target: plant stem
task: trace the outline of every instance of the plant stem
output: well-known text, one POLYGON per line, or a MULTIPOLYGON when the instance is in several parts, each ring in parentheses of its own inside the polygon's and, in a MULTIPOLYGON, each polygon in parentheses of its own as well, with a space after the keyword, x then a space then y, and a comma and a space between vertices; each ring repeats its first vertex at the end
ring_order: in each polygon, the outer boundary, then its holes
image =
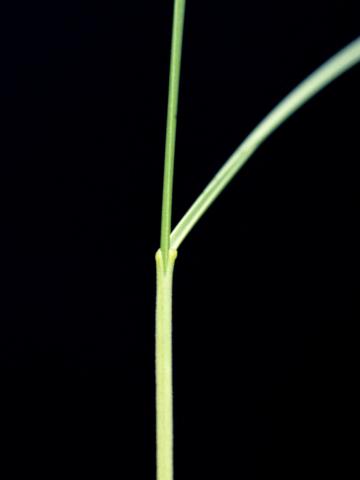
POLYGON ((173 464, 173 398, 172 375, 172 284, 174 263, 177 255, 176 250, 170 250, 170 243, 173 185, 175 148, 180 75, 182 46, 186 0, 174 0, 170 69, 167 118, 162 207, 160 248, 156 254, 157 289, 156 298, 155 366, 156 374, 156 434, 157 480, 173 480, 174 469, 173 464))
POLYGON ((177 249, 184 239, 213 202, 260 145, 284 122, 295 112, 322 89, 356 64, 360 62, 360 36, 337 53, 305 79, 270 112, 247 137, 223 166, 188 210, 174 229, 171 235, 170 248, 177 249))
POLYGON ((172 205, 173 180, 176 132, 178 101, 181 59, 183 31, 186 0, 174 0, 174 6, 172 38, 168 102, 166 137, 163 190, 161 230, 161 249, 165 266, 167 265, 170 245, 171 219, 172 205))
POLYGON ((177 255, 177 251, 169 250, 168 263, 166 266, 160 249, 156 254, 157 291, 156 304, 156 332, 155 336, 156 368, 156 440, 157 462, 157 480, 173 480, 173 399, 172 376, 172 288, 174 263, 177 255))

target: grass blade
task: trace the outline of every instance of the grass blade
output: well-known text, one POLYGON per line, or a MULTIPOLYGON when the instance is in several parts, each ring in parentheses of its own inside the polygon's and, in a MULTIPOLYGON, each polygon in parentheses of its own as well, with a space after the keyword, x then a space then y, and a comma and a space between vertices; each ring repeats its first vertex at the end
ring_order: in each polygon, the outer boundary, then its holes
POLYGON ((170 245, 171 218, 172 204, 173 180, 176 132, 180 71, 183 33, 186 0, 174 0, 174 6, 171 53, 168 104, 165 155, 164 172, 162 210, 161 231, 161 241, 160 243, 165 269, 167 265, 170 245))
POLYGON ((333 81, 360 61, 360 37, 359 37, 337 53, 305 79, 270 112, 246 138, 215 176, 179 222, 171 234, 170 241, 170 248, 176 250, 191 230, 214 201, 254 152, 273 132, 295 112, 316 94, 333 81))

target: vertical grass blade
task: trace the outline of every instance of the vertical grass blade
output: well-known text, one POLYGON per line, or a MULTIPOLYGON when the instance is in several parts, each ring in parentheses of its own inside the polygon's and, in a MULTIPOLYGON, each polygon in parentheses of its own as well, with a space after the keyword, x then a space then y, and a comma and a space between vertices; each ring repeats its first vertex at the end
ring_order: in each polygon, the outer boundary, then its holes
POLYGON ((161 233, 161 239, 160 243, 164 264, 166 269, 168 259, 170 244, 171 221, 173 182, 176 131, 179 89, 181 58, 185 8, 186 0, 174 0, 173 24, 170 69, 167 119, 164 172, 162 208, 161 233))

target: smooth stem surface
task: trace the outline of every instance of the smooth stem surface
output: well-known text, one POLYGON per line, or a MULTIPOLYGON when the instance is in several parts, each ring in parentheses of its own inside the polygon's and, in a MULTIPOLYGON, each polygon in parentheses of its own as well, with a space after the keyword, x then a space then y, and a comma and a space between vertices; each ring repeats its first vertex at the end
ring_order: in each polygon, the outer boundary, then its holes
POLYGON ((331 58, 316 70, 302 82, 275 107, 258 125, 243 142, 219 171, 186 213, 172 232, 170 244, 171 249, 177 249, 184 239, 213 202, 259 146, 286 120, 312 97, 330 83, 360 61, 360 37, 359 37, 331 58))
POLYGON ((173 398, 172 375, 172 284, 174 263, 177 255, 176 251, 170 250, 168 258, 168 265, 165 266, 161 250, 158 250, 155 257, 156 261, 157 283, 156 312, 156 329, 155 338, 156 344, 155 349, 156 355, 155 359, 156 363, 156 440, 157 462, 157 480, 173 480, 173 398))
POLYGON ((172 288, 173 268, 177 253, 175 250, 170 250, 170 242, 173 184, 177 117, 183 32, 186 0, 174 0, 169 86, 167 120, 163 189, 160 249, 156 254, 157 289, 156 298, 155 366, 156 374, 156 458, 157 480, 173 480, 174 471, 173 462, 173 398, 172 375, 172 288))
POLYGON ((174 0, 174 7, 171 54, 167 119, 164 171, 162 208, 161 233, 161 249, 164 261, 164 265, 167 265, 170 245, 171 218, 174 166, 176 132, 178 101, 181 59, 183 31, 185 11, 185 0, 174 0))

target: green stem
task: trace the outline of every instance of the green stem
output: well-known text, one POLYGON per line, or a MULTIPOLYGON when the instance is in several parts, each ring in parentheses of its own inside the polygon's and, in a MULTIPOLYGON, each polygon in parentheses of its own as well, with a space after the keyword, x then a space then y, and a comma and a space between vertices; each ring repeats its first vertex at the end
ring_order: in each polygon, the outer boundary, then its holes
POLYGON ((161 232, 161 249, 164 261, 164 265, 167 265, 170 245, 171 219, 174 166, 176 131, 179 89, 182 43, 186 0, 174 0, 174 6, 172 38, 168 102, 166 139, 164 170, 162 209, 161 232))
POLYGON ((156 355, 155 361, 156 379, 156 434, 157 480, 173 480, 174 469, 173 464, 173 398, 172 375, 172 288, 173 270, 177 252, 170 249, 170 242, 173 184, 175 148, 179 89, 181 60, 185 10, 186 0, 174 0, 174 6, 172 36, 169 85, 164 172, 160 248, 156 254, 157 289, 156 300, 156 322, 155 345, 156 355))
POLYGON ((169 250, 168 264, 164 263, 161 250, 158 250, 155 257, 156 261, 157 283, 156 312, 155 354, 156 370, 156 440, 157 462, 157 480, 173 480, 173 399, 172 376, 172 292, 173 270, 177 252, 173 250, 169 250))

